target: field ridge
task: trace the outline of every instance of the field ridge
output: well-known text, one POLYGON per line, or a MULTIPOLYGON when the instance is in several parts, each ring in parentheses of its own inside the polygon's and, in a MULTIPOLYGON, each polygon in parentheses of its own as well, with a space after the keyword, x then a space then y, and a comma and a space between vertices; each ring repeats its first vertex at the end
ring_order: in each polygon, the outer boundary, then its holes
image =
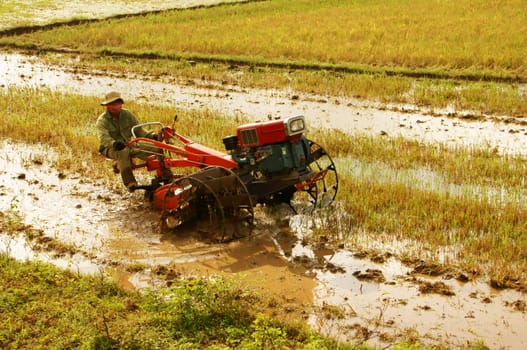
MULTIPOLYGON (((285 70, 324 71, 338 73, 365 75, 380 75, 390 77, 402 77, 416 79, 444 80, 474 82, 488 82, 514 84, 527 84, 527 78, 511 75, 499 75, 488 73, 483 74, 458 72, 432 72, 426 69, 407 69, 400 67, 375 67, 358 64, 339 64, 270 60, 255 61, 250 58, 236 57, 229 57, 221 55, 177 54, 164 54, 153 52, 123 52, 104 49, 97 52, 89 52, 102 57, 108 57, 142 59, 153 59, 179 61, 185 60, 198 63, 211 64, 219 63, 234 66, 248 66, 256 68, 271 68, 285 70)), ((89 54, 81 50, 69 48, 45 47, 32 44, 0 43, 0 47, 18 50, 33 51, 40 53, 83 54, 89 54)), ((253 1, 264 1, 262 0, 249 0, 253 1)))

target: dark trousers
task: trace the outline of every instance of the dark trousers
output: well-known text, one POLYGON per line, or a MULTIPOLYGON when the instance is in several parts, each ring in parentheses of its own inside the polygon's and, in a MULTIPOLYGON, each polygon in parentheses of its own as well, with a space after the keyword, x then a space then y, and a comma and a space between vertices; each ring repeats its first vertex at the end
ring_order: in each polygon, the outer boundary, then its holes
POLYGON ((104 155, 115 160, 118 168, 120 172, 122 180, 125 186, 127 186, 133 182, 137 182, 133 173, 132 168, 132 158, 138 158, 142 160, 146 160, 148 156, 153 154, 158 155, 162 155, 162 150, 156 147, 150 145, 144 144, 137 144, 133 147, 125 147, 122 151, 117 151, 112 148, 108 148, 102 152, 104 155))

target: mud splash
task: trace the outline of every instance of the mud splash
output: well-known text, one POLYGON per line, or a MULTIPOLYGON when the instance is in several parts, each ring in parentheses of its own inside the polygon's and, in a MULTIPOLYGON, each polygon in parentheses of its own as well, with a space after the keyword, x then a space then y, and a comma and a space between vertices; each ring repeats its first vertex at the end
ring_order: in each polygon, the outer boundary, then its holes
POLYGON ((68 71, 63 68, 49 66, 39 63, 38 57, 4 53, 0 55, 0 82, 5 89, 11 86, 47 87, 61 91, 67 91, 87 95, 102 96, 110 89, 120 90, 128 99, 143 102, 154 100, 163 103, 177 105, 178 108, 197 109, 205 108, 231 115, 239 114, 254 120, 262 120, 268 117, 285 117, 303 114, 312 128, 337 128, 349 133, 364 133, 376 135, 401 136, 429 143, 438 142, 453 145, 476 146, 486 146, 494 148, 499 152, 515 154, 527 154, 527 127, 520 122, 508 117, 481 116, 474 120, 469 113, 461 113, 451 110, 422 111, 411 106, 388 106, 375 103, 366 103, 355 99, 333 98, 322 96, 299 95, 292 91, 246 89, 234 86, 200 87, 198 82, 192 85, 175 85, 174 82, 148 81, 146 77, 126 76, 117 78, 78 72, 68 71))

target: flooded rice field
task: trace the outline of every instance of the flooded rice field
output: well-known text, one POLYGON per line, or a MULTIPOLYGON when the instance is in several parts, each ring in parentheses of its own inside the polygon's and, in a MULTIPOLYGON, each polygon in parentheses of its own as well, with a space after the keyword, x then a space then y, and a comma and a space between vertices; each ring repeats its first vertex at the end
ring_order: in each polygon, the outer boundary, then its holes
POLYGON ((201 87, 199 82, 189 85, 183 85, 169 81, 150 81, 147 77, 106 75, 102 73, 85 72, 59 67, 52 67, 39 63, 37 57, 16 54, 0 53, 0 87, 19 86, 47 87, 61 91, 67 91, 87 95, 102 96, 110 89, 120 91, 130 101, 163 103, 180 108, 205 108, 230 115, 243 115, 255 120, 264 120, 269 117, 286 117, 298 115, 304 115, 311 127, 337 128, 347 132, 371 133, 376 135, 401 136, 426 142, 439 142, 454 145, 478 146, 483 145, 496 148, 498 152, 521 154, 527 154, 527 126, 521 121, 510 117, 480 116, 476 119, 468 117, 471 113, 456 113, 450 110, 423 111, 413 106, 389 106, 342 98, 336 99, 323 96, 299 95, 291 91, 248 89, 232 86, 219 85, 211 90, 209 81, 206 87, 201 87))
MULTIPOLYGON (((0 209, 4 215, 15 215, 39 232, 36 238, 0 234, 0 248, 20 259, 40 259, 82 273, 99 273, 109 275, 126 288, 160 287, 169 284, 171 279, 189 276, 234 275, 241 277, 249 288, 254 288, 281 299, 291 314, 303 317, 316 329, 340 339, 361 339, 382 348, 412 334, 425 343, 437 341, 459 349, 479 340, 494 349, 519 349, 527 347, 527 317, 526 294, 511 290, 497 291, 484 282, 469 282, 457 276, 427 276, 414 266, 407 266, 389 254, 373 257, 361 252, 306 245, 301 237, 309 232, 311 219, 282 208, 276 213, 257 207, 255 230, 250 237, 223 244, 211 243, 194 232, 162 233, 159 228, 159 215, 139 193, 130 194, 109 190, 107 184, 85 179, 81 174, 62 174, 52 167, 53 151, 44 145, 27 145, 5 140, 0 145, 0 209)), ((5 89, 15 86, 45 87, 88 95, 102 96, 110 89, 119 90, 130 99, 141 101, 159 101, 182 108, 207 108, 232 115, 240 114, 256 120, 271 116, 304 115, 312 127, 336 127, 348 132, 370 132, 376 134, 400 135, 425 141, 470 145, 488 144, 504 152, 526 153, 527 137, 523 124, 492 118, 471 121, 444 113, 433 116, 425 111, 400 112, 353 100, 335 100, 318 96, 292 97, 292 92, 242 89, 238 87, 224 87, 214 90, 159 81, 153 82, 137 77, 111 77, 71 72, 64 68, 44 66, 35 58, 17 54, 0 54, 0 85, 5 89)))
POLYGON ((280 212, 280 218, 262 209, 256 216, 256 228, 251 237, 225 244, 213 244, 192 233, 161 233, 159 229, 159 213, 152 210, 139 193, 124 194, 108 191, 103 185, 84 180, 80 174, 60 174, 50 166, 53 152, 45 147, 3 142, 0 146, 0 211, 21 217, 25 223, 40 231, 47 239, 30 239, 26 237, 0 235, 0 248, 20 259, 39 259, 82 273, 100 273, 110 275, 126 288, 163 287, 173 278, 222 274, 240 276, 248 286, 278 297, 293 310, 298 311, 314 328, 343 339, 360 338, 373 344, 386 344, 410 331, 433 340, 446 341, 455 347, 479 339, 494 348, 521 348, 527 345, 527 340, 521 332, 527 325, 525 295, 519 292, 494 290, 486 283, 460 281, 456 278, 432 277, 422 275, 389 255, 372 259, 357 252, 304 245, 301 237, 309 230, 310 218, 294 214, 285 207, 280 212), (58 241, 70 248, 60 254, 55 250, 42 248, 43 241, 58 241), (445 293, 435 287, 444 283, 450 293, 445 293), (433 286, 429 291, 422 286, 433 286))

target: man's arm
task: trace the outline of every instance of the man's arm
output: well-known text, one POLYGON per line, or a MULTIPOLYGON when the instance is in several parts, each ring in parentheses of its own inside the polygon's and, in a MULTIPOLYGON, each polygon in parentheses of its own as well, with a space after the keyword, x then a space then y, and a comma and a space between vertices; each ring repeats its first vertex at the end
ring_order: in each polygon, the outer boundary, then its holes
POLYGON ((115 141, 111 135, 110 136, 109 129, 107 123, 107 121, 103 120, 105 119, 101 117, 97 120, 96 125, 97 133, 99 140, 100 145, 99 148, 99 152, 102 152, 103 149, 112 147, 112 146, 115 141))

